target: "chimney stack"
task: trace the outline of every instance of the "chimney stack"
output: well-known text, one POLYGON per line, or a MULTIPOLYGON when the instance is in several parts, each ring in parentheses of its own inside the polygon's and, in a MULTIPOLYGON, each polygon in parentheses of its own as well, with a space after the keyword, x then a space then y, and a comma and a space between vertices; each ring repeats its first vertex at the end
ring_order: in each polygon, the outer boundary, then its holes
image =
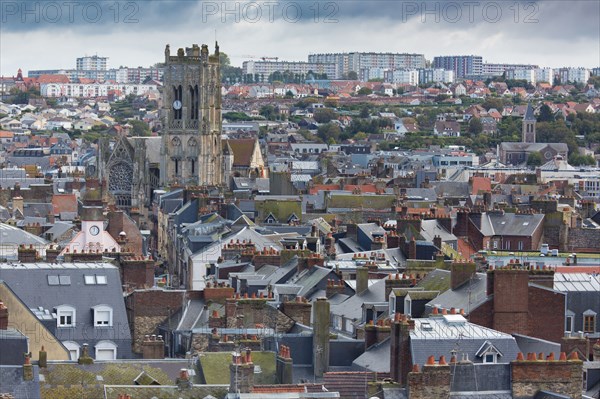
POLYGON ((314 377, 323 377, 324 373, 328 370, 329 364, 329 341, 330 319, 330 304, 326 298, 321 297, 316 300, 313 305, 313 355, 314 377))
POLYGON ((232 354, 232 362, 230 365, 230 382, 229 393, 250 393, 254 384, 254 365, 251 361, 251 356, 248 356, 248 351, 240 353, 236 352, 232 354), (250 357, 250 362, 248 362, 248 357, 250 357))
POLYGON ((16 210, 19 210, 22 216, 24 213, 24 201, 23 197, 19 196, 16 196, 12 198, 13 204, 13 215, 16 210))
POLYGON ((285 345, 280 345, 278 354, 276 360, 276 376, 278 384, 293 384, 293 361, 291 356, 291 352, 289 347, 285 345))
POLYGON ((362 266, 358 266, 356 270, 356 294, 360 295, 368 290, 369 271, 367 267, 362 266))
POLYGON ((161 335, 146 335, 142 343, 142 353, 144 359, 164 359, 164 343, 163 339, 161 335))

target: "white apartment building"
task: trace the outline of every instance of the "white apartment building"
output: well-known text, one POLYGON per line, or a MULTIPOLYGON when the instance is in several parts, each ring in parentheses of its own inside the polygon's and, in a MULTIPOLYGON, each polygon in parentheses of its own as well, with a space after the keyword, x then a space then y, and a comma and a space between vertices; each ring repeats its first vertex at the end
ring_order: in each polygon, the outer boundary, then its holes
POLYGON ((425 68, 426 64, 425 58, 423 54, 396 53, 357 52, 356 52, 351 52, 347 53, 332 53, 310 54, 308 58, 309 62, 332 63, 336 65, 338 77, 341 77, 349 72, 353 71, 359 73, 362 69, 369 68, 377 68, 393 70, 396 69, 412 69, 425 68))
POLYGON ((307 74, 312 71, 312 72, 320 74, 326 74, 329 79, 338 79, 336 67, 333 63, 319 62, 287 61, 244 61, 242 65, 242 70, 243 74, 255 74, 264 75, 265 80, 272 74, 276 72, 282 73, 288 71, 295 74, 307 74))
POLYGON ((525 80, 529 83, 534 84, 536 83, 536 75, 534 69, 512 69, 506 71, 506 78, 513 80, 525 80))
POLYGON ((62 97, 85 98, 106 97, 112 91, 118 91, 122 95, 143 95, 149 92, 158 90, 156 85, 142 84, 118 84, 96 83, 89 84, 71 83, 50 83, 46 84, 42 84, 40 88, 40 94, 44 97, 62 97))
POLYGON ((105 71, 107 68, 107 63, 108 57, 102 57, 96 55, 92 56, 77 57, 76 61, 76 70, 92 70, 105 71))
POLYGON ((551 68, 537 68, 539 69, 535 69, 535 82, 546 82, 553 86, 554 82, 554 70, 551 68))
POLYGON ((385 81, 389 83, 406 84, 413 85, 415 86, 419 84, 419 74, 418 70, 412 69, 413 70, 405 69, 400 69, 396 70, 388 71, 385 75, 385 81))
POLYGON ((582 67, 576 68, 572 68, 560 68, 559 73, 561 84, 566 84, 567 82, 576 83, 587 83, 590 77, 590 71, 587 69, 582 67))

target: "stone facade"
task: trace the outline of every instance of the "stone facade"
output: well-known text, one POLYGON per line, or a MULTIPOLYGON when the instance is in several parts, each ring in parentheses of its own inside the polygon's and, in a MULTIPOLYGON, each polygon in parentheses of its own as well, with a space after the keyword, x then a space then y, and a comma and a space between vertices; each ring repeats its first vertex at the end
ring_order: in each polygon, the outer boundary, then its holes
POLYGON ((523 361, 511 361, 512 393, 514 398, 518 399, 533 398, 538 391, 545 390, 564 395, 574 399, 579 399, 582 397, 583 375, 583 362, 579 360, 527 360, 523 361))
POLYGON ((216 44, 214 54, 209 55, 208 45, 199 46, 195 44, 190 48, 179 48, 176 56, 171 56, 169 44, 165 50, 164 97, 163 108, 165 119, 164 125, 166 129, 162 137, 160 179, 162 185, 169 186, 175 184, 197 186, 220 186, 224 183, 222 145, 220 137, 221 131, 221 95, 219 49, 216 44))

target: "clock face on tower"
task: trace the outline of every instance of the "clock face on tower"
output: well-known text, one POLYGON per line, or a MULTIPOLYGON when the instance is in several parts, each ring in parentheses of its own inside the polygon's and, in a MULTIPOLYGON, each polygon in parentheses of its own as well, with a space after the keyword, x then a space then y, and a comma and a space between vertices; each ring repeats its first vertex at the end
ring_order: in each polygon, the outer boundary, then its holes
POLYGON ((99 227, 94 225, 95 226, 91 226, 89 230, 90 234, 94 236, 98 235, 100 231, 99 227))
POLYGON ((182 102, 179 100, 175 100, 173 103, 173 108, 176 110, 180 110, 182 107, 182 102))

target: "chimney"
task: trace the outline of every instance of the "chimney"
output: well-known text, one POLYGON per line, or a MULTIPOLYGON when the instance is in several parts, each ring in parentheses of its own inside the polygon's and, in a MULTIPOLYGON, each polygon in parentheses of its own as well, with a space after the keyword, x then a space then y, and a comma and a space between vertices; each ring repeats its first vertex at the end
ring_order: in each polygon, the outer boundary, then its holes
POLYGON ((24 201, 23 197, 19 196, 16 196, 12 198, 13 204, 13 215, 16 210, 19 210, 22 216, 24 213, 24 201))
POLYGON ((240 353, 234 352, 232 355, 232 362, 230 365, 230 382, 229 393, 250 393, 254 384, 254 365, 251 361, 251 356, 250 358, 250 362, 248 362, 248 351, 240 353))
POLYGON ((442 240, 441 236, 435 235, 433 241, 434 246, 440 250, 442 249, 442 240))
POLYGON ((414 235, 411 239, 411 241, 409 242, 409 246, 408 255, 409 253, 408 259, 417 259, 416 241, 414 235))
POLYGON ((336 255, 335 254, 335 238, 334 238, 332 233, 328 233, 324 243, 325 253, 330 256, 336 255))
POLYGON ((330 319, 330 304, 326 298, 320 297, 313 304, 313 358, 314 376, 321 378, 328 369, 329 365, 329 341, 330 319))
POLYGON ((356 270, 356 294, 360 295, 368 290, 368 286, 369 274, 368 268, 363 266, 359 266, 356 270))
POLYGON ((146 335, 142 343, 142 353, 144 359, 164 359, 164 343, 163 339, 161 335, 146 335))
POLYGON ((387 301, 393 288, 403 288, 410 287, 412 283, 411 279, 405 277, 405 275, 397 273, 398 274, 390 274, 388 278, 385 281, 385 297, 386 301, 387 301))
POLYGON ((502 332, 530 335, 529 328, 529 300, 528 271, 521 269, 495 269, 487 275, 493 274, 493 305, 494 311, 492 328, 502 332))
POLYGON ((561 339, 561 352, 565 352, 568 356, 575 352, 581 354, 585 359, 589 359, 590 347, 590 343, 589 338, 580 331, 580 335, 566 336, 561 339))
POLYGON ((600 339, 596 341, 592 348, 593 354, 593 361, 600 361, 600 339))
POLYGON ((188 389, 192 387, 192 384, 189 377, 189 373, 188 369, 184 368, 180 369, 180 370, 178 378, 176 380, 176 384, 179 390, 181 390, 188 389))
MULTIPOLYGON (((439 362, 435 362, 434 356, 430 356, 420 372, 417 365, 407 376, 407 382, 408 394, 410 398, 422 399, 429 398, 449 398, 451 386, 451 366, 446 363, 444 356, 440 357, 439 362)), ((456 373, 456 364, 453 368, 456 373)))
POLYGON ((474 276, 476 272, 476 267, 475 263, 470 262, 466 261, 459 262, 457 261, 452 263, 451 268, 451 289, 455 290, 470 280, 472 276, 474 276))
POLYGON ((276 360, 276 378, 278 384, 293 384, 293 361, 291 355, 291 351, 289 347, 285 345, 280 345, 278 354, 276 360))
POLYGON ((85 343, 82 345, 82 349, 80 355, 78 359, 78 364, 83 365, 88 365, 93 364, 93 358, 90 357, 88 351, 88 345, 89 344, 85 343))
POLYGON ((351 238, 355 240, 353 241, 357 241, 357 236, 358 228, 357 224, 352 223, 348 223, 346 229, 346 238, 351 238))
POLYGON ((40 351, 38 353, 38 366, 41 368, 46 368, 47 366, 47 353, 45 350, 44 346, 42 346, 40 351))
POLYGON ((391 329, 390 373, 392 380, 397 382, 402 386, 406 386, 408 374, 410 372, 412 363, 410 344, 410 332, 414 327, 414 321, 410 320, 405 316, 400 314, 395 314, 391 329))
POLYGON ((19 262, 24 263, 34 263, 36 262, 37 252, 35 248, 34 249, 32 244, 30 244, 28 248, 23 244, 21 244, 18 249, 18 258, 19 262))
POLYGON ((0 300, 0 330, 6 330, 8 329, 8 325, 9 315, 8 309, 4 303, 0 300))
POLYGON ((391 231, 387 234, 386 238, 387 242, 387 248, 390 249, 397 248, 399 247, 399 243, 400 241, 398 235, 395 231, 391 231))
POLYGON ((30 361, 31 357, 31 353, 26 353, 25 356, 23 367, 23 380, 28 381, 32 381, 34 378, 34 373, 33 366, 30 361))
POLYGON ((46 262, 49 263, 57 263, 57 258, 61 251, 59 246, 57 245, 50 245, 50 247, 46 249, 46 262))

